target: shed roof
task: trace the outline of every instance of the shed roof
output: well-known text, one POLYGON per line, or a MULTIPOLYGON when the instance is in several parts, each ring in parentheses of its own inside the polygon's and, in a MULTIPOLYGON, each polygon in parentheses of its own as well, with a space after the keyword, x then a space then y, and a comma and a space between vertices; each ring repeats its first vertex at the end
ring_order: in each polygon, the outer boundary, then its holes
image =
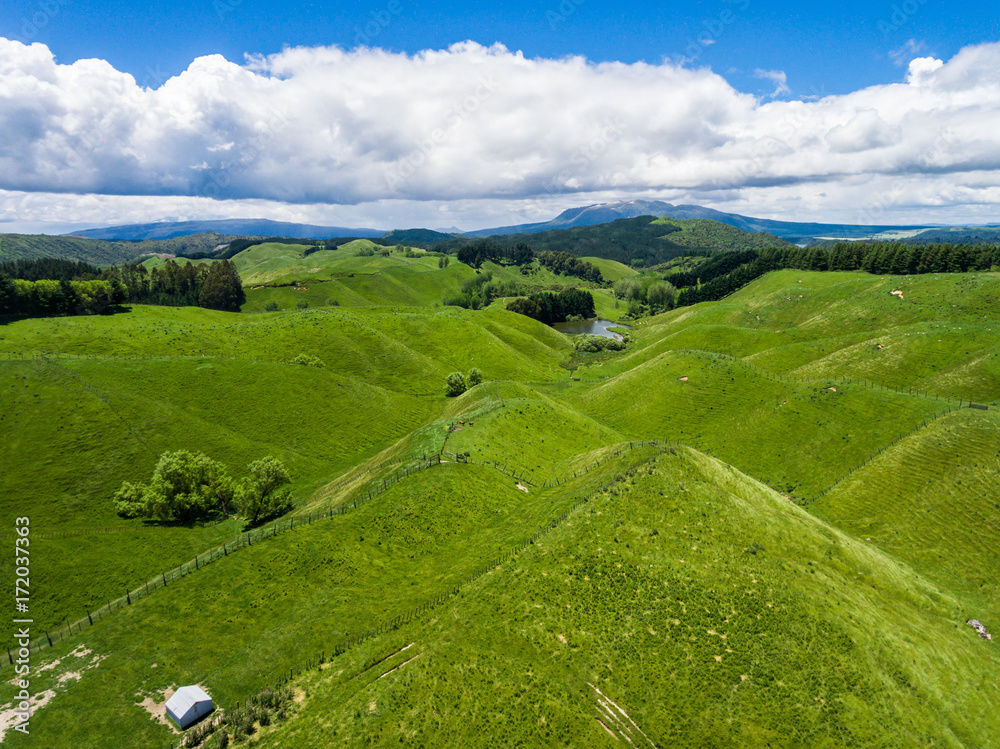
POLYGON ((212 700, 198 685, 190 685, 179 688, 175 693, 167 702, 166 707, 173 713, 178 716, 182 716, 196 703, 212 700))

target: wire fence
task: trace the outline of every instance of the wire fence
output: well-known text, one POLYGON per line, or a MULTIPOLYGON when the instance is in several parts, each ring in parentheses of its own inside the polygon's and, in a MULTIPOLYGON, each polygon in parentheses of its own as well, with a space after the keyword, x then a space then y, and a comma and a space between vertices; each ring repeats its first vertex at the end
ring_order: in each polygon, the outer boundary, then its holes
MULTIPOLYGON (((287 673, 283 671, 267 689, 277 689, 286 685, 293 679, 312 669, 319 667, 328 660, 340 656, 374 638, 391 631, 397 630, 431 610, 457 598, 463 590, 520 554, 525 553, 560 526, 584 505, 597 496, 609 491, 614 486, 626 477, 622 474, 616 474, 579 499, 557 517, 548 521, 545 526, 502 552, 467 575, 448 589, 400 614, 383 619, 357 633, 347 635, 331 643, 329 650, 324 649, 305 659, 300 666, 290 668, 287 673)), ((629 469, 633 470, 655 458, 655 454, 629 469)), ((175 744, 177 748, 187 746, 185 738, 175 744)), ((234 712, 241 710, 238 701, 230 710, 234 712)), ((254 701, 251 697, 244 700, 244 704, 254 701)), ((377 661, 367 668, 377 665, 382 661, 377 661)), ((221 724, 222 716, 214 720, 221 724)), ((176 749, 173 741, 169 749, 176 749)), ((662 442, 656 445, 666 447, 662 442)))

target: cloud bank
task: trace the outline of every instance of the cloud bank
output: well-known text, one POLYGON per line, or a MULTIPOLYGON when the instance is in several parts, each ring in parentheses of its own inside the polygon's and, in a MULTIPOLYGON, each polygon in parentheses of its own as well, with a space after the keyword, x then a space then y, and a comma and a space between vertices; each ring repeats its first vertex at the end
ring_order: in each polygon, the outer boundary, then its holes
MULTIPOLYGON (((463 203, 467 217, 478 200, 484 222, 509 208, 530 219, 593 196, 685 196, 718 206, 757 203, 764 213, 790 218, 796 206, 830 216, 852 212, 859 221, 927 208, 961 206, 966 214, 985 215, 996 208, 1000 145, 1000 43, 968 47, 946 62, 928 57, 911 60, 904 81, 842 95, 778 100, 741 93, 713 71, 663 64, 591 63, 582 58, 528 59, 499 45, 486 47, 470 42, 408 56, 374 49, 296 48, 235 64, 219 56, 202 57, 157 88, 145 88, 101 59, 58 64, 47 46, 0 39, 0 219, 10 219, 13 205, 33 205, 30 195, 83 195, 75 205, 154 205, 133 196, 164 196, 165 204, 191 212, 211 204, 279 207, 288 214, 316 216, 323 206, 432 204, 463 203), (130 196, 124 203, 100 196, 130 196)), ((782 71, 759 71, 776 83, 776 94, 790 94, 782 71)))

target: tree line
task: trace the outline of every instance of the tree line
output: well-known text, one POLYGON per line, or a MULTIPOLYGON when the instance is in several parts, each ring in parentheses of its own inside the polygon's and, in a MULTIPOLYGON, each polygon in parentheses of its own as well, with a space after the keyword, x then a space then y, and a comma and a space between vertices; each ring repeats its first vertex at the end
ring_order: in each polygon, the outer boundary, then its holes
POLYGON ((593 295, 588 291, 577 289, 566 289, 557 293, 545 292, 532 294, 527 297, 520 297, 507 302, 506 309, 530 317, 546 324, 564 322, 568 319, 588 319, 595 316, 593 295))
POLYGON ((476 268, 481 267, 482 263, 488 261, 500 264, 523 266, 532 262, 535 256, 534 252, 528 244, 521 242, 510 245, 503 245, 490 240, 481 240, 459 248, 457 252, 457 260, 476 268))
POLYGON ((554 251, 543 251, 537 255, 539 264, 556 273, 575 276, 599 284, 603 283, 604 279, 599 268, 589 262, 581 260, 571 253, 554 251))
MULTIPOLYGON (((927 273, 983 271, 1000 266, 1000 245, 947 244, 910 245, 897 242, 854 243, 842 242, 827 248, 770 248, 760 251, 752 250, 742 253, 745 262, 720 275, 712 275, 716 270, 725 267, 725 263, 709 266, 722 258, 713 258, 687 275, 699 277, 702 283, 682 288, 677 297, 676 306, 685 306, 705 301, 719 300, 772 270, 789 269, 820 271, 842 271, 861 270, 874 274, 918 275, 927 273), (702 274, 703 266, 710 277, 707 281, 702 274)), ((683 274, 676 274, 672 280, 683 274)))
POLYGON ((93 314, 104 314, 129 303, 169 306, 199 306, 219 310, 238 311, 246 299, 237 269, 231 261, 225 260, 209 264, 177 263, 170 259, 160 267, 150 270, 142 265, 129 264, 100 269, 85 263, 45 258, 34 260, 20 260, 4 263, 0 273, 0 316, 41 317, 93 314))

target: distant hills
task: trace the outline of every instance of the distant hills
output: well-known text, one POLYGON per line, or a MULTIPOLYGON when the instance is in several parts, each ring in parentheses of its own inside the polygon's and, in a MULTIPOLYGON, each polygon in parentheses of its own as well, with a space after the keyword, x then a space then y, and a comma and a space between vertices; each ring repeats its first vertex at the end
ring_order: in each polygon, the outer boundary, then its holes
MULTIPOLYGON (((501 235, 504 243, 526 242, 537 252, 551 251, 566 252, 581 257, 593 257, 612 260, 628 265, 638 262, 647 267, 667 262, 677 257, 702 254, 708 251, 762 249, 766 247, 791 246, 789 242, 772 234, 747 231, 712 220, 657 218, 647 214, 631 218, 622 218, 594 225, 571 226, 532 233, 501 235)), ((475 239, 466 234, 437 246, 440 250, 453 251, 475 239)))
POLYGON ((675 205, 660 201, 628 200, 568 209, 552 220, 545 222, 485 229, 466 233, 472 236, 483 236, 517 234, 531 234, 557 229, 603 224, 618 219, 648 215, 678 219, 708 219, 732 226, 747 232, 766 232, 786 240, 798 243, 824 237, 834 237, 844 239, 861 239, 888 232, 907 231, 926 229, 936 226, 856 225, 789 222, 755 218, 720 211, 696 205, 675 205))
POLYGON ((479 238, 502 237, 504 242, 526 241, 538 251, 549 249, 567 251, 580 256, 602 257, 627 263, 642 258, 647 264, 661 262, 684 249, 748 249, 788 242, 802 245, 825 244, 833 241, 875 239, 917 244, 938 243, 1000 244, 1000 226, 862 225, 787 222, 743 216, 694 205, 679 205, 653 200, 623 200, 568 209, 549 221, 491 228, 464 233, 417 228, 390 230, 328 226, 257 219, 237 219, 146 223, 80 230, 64 236, 0 234, 0 258, 56 257, 102 264, 120 263, 146 253, 182 254, 207 253, 237 237, 276 237, 315 239, 367 238, 386 245, 398 244, 428 248, 452 249, 479 238), (642 218, 650 219, 638 224, 611 224, 642 218), (678 222, 703 222, 682 227, 678 222), (652 222, 651 216, 669 221, 652 222))
MULTIPOLYGON (((519 234, 536 234, 553 230, 605 224, 619 219, 643 216, 667 217, 680 220, 705 219, 719 222, 747 232, 764 232, 795 243, 829 239, 910 238, 926 230, 960 231, 969 227, 948 227, 943 229, 938 225, 858 225, 827 223, 806 223, 770 220, 723 212, 697 205, 679 205, 653 200, 621 200, 568 209, 549 221, 488 228, 463 233, 458 230, 398 229, 387 232, 383 229, 338 227, 273 221, 265 219, 238 219, 203 221, 161 222, 91 229, 74 232, 73 236, 112 240, 136 240, 164 239, 205 232, 242 236, 276 236, 321 239, 352 237, 376 239, 381 238, 400 243, 415 242, 423 246, 459 235, 470 237, 505 236, 519 234)), ((955 237, 946 241, 965 241, 955 237)))
POLYGON ((213 232, 226 235, 251 236, 276 236, 317 239, 327 239, 349 237, 372 238, 381 237, 386 231, 369 228, 347 228, 274 221, 265 219, 226 219, 218 220, 171 222, 160 222, 99 228, 73 232, 72 236, 109 240, 123 240, 132 241, 166 239, 195 234, 213 232))

